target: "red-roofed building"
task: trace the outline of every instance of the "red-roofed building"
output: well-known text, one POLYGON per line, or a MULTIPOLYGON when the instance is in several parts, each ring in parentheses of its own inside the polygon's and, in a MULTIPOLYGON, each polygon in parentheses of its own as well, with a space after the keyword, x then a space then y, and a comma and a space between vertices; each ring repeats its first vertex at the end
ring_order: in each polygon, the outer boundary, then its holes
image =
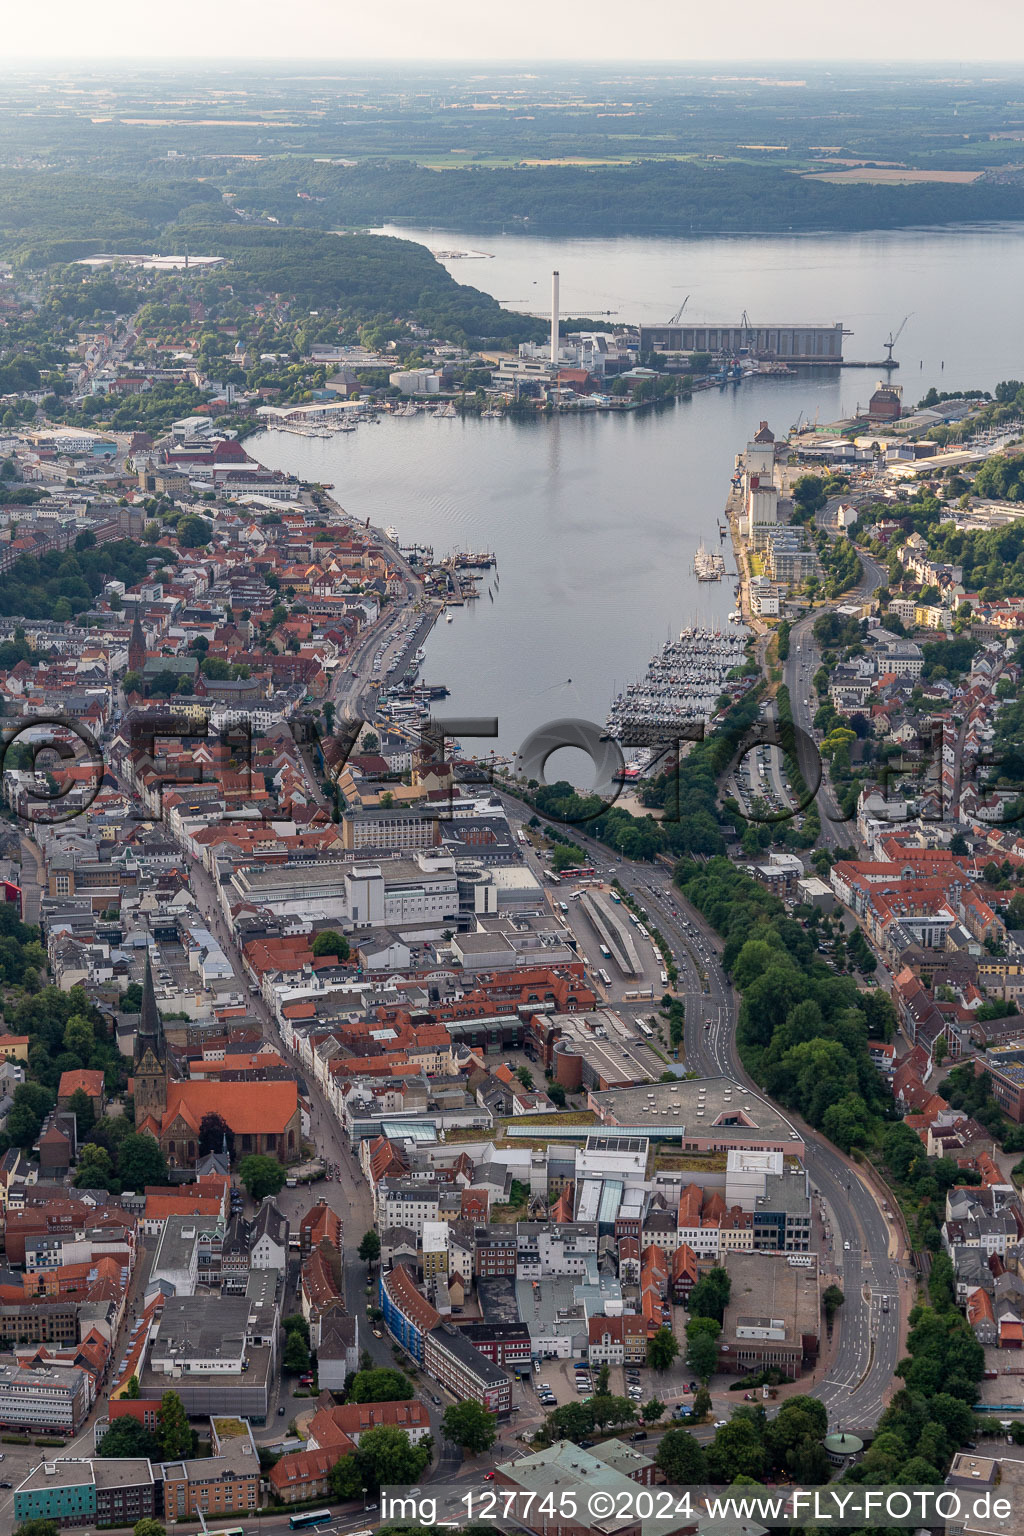
POLYGON ((328 1450, 309 1450, 284 1454, 265 1475, 275 1496, 282 1503, 293 1504, 331 1496, 331 1471, 341 1456, 348 1454, 348 1449, 332 1448, 328 1450))
POLYGON ((646 1318, 633 1314, 624 1314, 620 1316, 593 1316, 588 1319, 588 1354, 591 1365, 640 1363, 646 1359, 649 1330, 646 1318))
POLYGON ((678 1247, 672 1257, 672 1288, 674 1300, 681 1305, 687 1301, 691 1291, 697 1283, 699 1278, 696 1256, 690 1246, 684 1243, 678 1247))
MULTIPOLYGON (((416 1443, 430 1434, 431 1428, 427 1409, 420 1399, 374 1403, 355 1403, 319 1409, 310 1422, 307 1443, 311 1449, 358 1444, 361 1436, 371 1429, 384 1426, 396 1427, 408 1434, 411 1441, 416 1443)), ((337 1449, 336 1455, 346 1454, 344 1450, 337 1449)))
POLYGON ((87 1070, 77 1069, 63 1072, 60 1079, 58 1090, 58 1109, 68 1109, 71 1096, 80 1091, 85 1093, 92 1103, 97 1121, 103 1116, 105 1104, 105 1083, 103 1070, 87 1070))
POLYGON ((139 1129, 154 1134, 171 1166, 191 1166, 197 1158, 200 1128, 205 1115, 218 1114, 234 1134, 236 1154, 260 1153, 288 1161, 298 1156, 301 1146, 301 1118, 296 1081, 223 1082, 202 1080, 166 1083, 166 1107, 158 1120, 150 1114, 140 1124, 139 1129))

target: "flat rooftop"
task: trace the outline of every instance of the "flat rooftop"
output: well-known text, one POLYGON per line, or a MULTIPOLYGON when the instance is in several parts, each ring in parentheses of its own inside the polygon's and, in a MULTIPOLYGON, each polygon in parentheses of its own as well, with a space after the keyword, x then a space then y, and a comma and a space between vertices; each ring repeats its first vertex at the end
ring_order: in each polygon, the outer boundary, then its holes
POLYGON ((653 1083, 645 1087, 628 1087, 589 1094, 590 1105, 606 1125, 626 1127, 631 1131, 643 1126, 655 1138, 662 1123, 667 1130, 684 1128, 689 1137, 715 1140, 719 1131, 723 1143, 762 1145, 766 1142, 784 1144, 793 1138, 793 1128, 784 1115, 759 1095, 726 1076, 687 1080, 681 1078, 670 1084, 653 1083))
POLYGON ((251 1309, 250 1300, 244 1297, 191 1296, 167 1298, 159 1324, 159 1331, 151 1351, 151 1361, 186 1361, 192 1359, 237 1359, 243 1353, 251 1309))
POLYGON ((729 1252, 723 1261, 731 1283, 730 1299, 725 1311, 722 1338, 734 1338, 738 1324, 763 1325, 769 1320, 779 1320, 784 1324, 787 1343, 799 1342, 802 1334, 818 1335, 820 1331, 820 1283, 816 1255, 811 1255, 811 1264, 792 1264, 786 1254, 729 1252))

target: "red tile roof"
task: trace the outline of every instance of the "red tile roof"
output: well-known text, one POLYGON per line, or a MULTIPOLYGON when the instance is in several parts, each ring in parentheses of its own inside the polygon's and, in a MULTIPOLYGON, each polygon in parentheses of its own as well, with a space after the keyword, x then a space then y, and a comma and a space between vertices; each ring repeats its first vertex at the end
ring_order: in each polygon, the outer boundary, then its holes
POLYGON ((100 1070, 90 1070, 76 1069, 63 1072, 58 1086, 58 1099, 69 1097, 79 1090, 83 1091, 90 1097, 102 1098, 104 1091, 104 1073, 100 1070))

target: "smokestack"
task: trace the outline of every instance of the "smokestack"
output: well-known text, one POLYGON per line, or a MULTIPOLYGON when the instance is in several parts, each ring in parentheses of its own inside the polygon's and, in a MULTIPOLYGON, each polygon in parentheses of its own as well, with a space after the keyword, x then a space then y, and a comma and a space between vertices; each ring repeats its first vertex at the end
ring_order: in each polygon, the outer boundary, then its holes
POLYGON ((551 320, 550 349, 550 362, 556 368, 559 360, 559 273, 556 269, 552 274, 552 297, 551 320))

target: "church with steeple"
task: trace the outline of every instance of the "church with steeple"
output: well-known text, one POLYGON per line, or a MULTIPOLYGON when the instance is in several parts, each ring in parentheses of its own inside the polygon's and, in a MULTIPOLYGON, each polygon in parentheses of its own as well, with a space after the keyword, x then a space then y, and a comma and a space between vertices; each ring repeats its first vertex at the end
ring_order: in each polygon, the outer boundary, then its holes
POLYGON ((138 603, 134 609, 134 618, 129 642, 128 657, 128 670, 142 675, 144 670, 147 657, 147 649, 144 631, 141 624, 138 603))
POLYGON ((160 1123, 167 1106, 167 1050, 162 1021, 156 1000, 150 960, 147 954, 140 1018, 134 1046, 134 1098, 136 1125, 140 1125, 149 1115, 160 1123))
POLYGON ((253 1152, 277 1157, 281 1162, 291 1162, 301 1155, 301 1109, 296 1081, 225 1081, 184 1078, 179 1075, 179 1062, 168 1048, 155 993, 150 959, 147 955, 141 1010, 135 1039, 133 1061, 135 1123, 137 1131, 154 1136, 171 1167, 195 1167, 204 1117, 216 1113, 233 1134, 236 1156, 253 1152))

